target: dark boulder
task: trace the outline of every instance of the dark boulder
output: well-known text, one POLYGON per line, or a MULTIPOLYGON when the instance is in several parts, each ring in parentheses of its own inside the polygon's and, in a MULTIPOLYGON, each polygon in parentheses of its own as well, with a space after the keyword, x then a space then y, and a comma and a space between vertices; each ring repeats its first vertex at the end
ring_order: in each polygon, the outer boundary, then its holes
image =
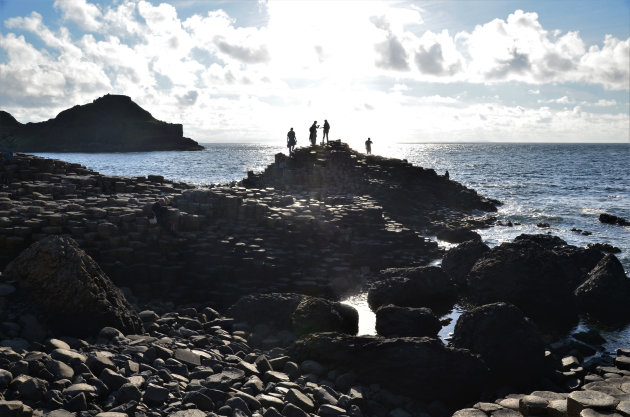
POLYGON ((630 281, 624 271, 623 267, 617 258, 613 254, 608 254, 589 273, 586 281, 575 290, 576 301, 580 311, 589 313, 602 319, 613 321, 620 321, 627 320, 630 316, 630 281))
POLYGON ((477 398, 488 382, 488 371, 486 366, 479 358, 468 351, 444 346, 439 340, 430 338, 396 338, 390 339, 374 336, 353 336, 334 333, 317 333, 305 337, 297 341, 291 348, 291 354, 300 361, 311 359, 336 369, 353 369, 360 380, 370 383, 377 383, 395 392, 413 397, 420 400, 439 400, 447 402, 451 406, 457 406, 477 398))
POLYGON ((436 235, 437 239, 445 241, 451 243, 461 243, 469 241, 481 241, 481 236, 476 232, 472 230, 463 228, 446 228, 438 231, 436 235))
POLYGON ((300 335, 309 333, 337 331, 342 333, 355 334, 358 332, 358 313, 356 309, 348 305, 316 297, 304 297, 298 305, 292 315, 292 327, 295 332, 300 335))
POLYGON ((528 239, 503 244, 491 249, 475 263, 467 277, 467 294, 470 300, 479 304, 485 304, 502 301, 512 303, 524 311, 526 315, 534 319, 550 323, 549 317, 559 320, 557 324, 567 324, 576 317, 572 294, 573 288, 572 282, 565 275, 564 270, 555 253, 528 239))
POLYGON ((624 218, 613 215, 607 214, 608 213, 603 213, 599 215, 599 220, 601 223, 610 224, 624 226, 630 226, 630 222, 628 221, 624 218))
POLYGON ((454 281, 460 287, 465 287, 466 283, 466 277, 472 267, 478 259, 491 249, 488 246, 480 241, 468 241, 457 246, 449 250, 444 256, 441 267, 454 281))
POLYGON ((282 329, 294 331, 299 334, 324 331, 335 331, 355 334, 358 330, 358 313, 353 307, 325 299, 292 293, 269 293, 267 294, 253 294, 242 297, 228 309, 228 315, 239 321, 243 321, 253 325, 264 324, 278 330, 282 329))
POLYGON ((3 274, 9 279, 16 281, 21 291, 32 304, 34 309, 41 310, 48 318, 50 327, 63 334, 81 336, 95 335, 103 327, 112 326, 126 333, 137 333, 143 331, 141 320, 120 291, 92 258, 83 251, 72 238, 52 235, 33 244, 8 265, 3 274))
POLYGON ((415 267, 411 268, 393 268, 382 271, 380 275, 386 278, 373 284, 368 293, 368 303, 371 309, 375 311, 381 306, 390 304, 407 307, 428 307, 438 312, 447 311, 451 308, 457 298, 457 289, 454 283, 446 273, 440 267, 415 267))
POLYGON ((545 234, 522 234, 514 238, 514 242, 523 241, 527 241, 535 243, 541 246, 546 249, 550 250, 558 246, 566 246, 567 242, 557 236, 545 234))
POLYGON ((387 337, 420 337, 425 336, 432 337, 436 337, 441 327, 440 319, 428 308, 420 308, 402 307, 391 305, 387 305, 379 308, 376 312, 376 330, 379 335, 387 337))
POLYGON ((522 311, 513 305, 505 303, 495 303, 478 307, 462 314, 455 325, 454 334, 451 344, 458 348, 468 349, 472 352, 479 354, 489 367, 493 380, 500 386, 508 385, 515 388, 526 388, 531 384, 540 380, 545 373, 545 345, 541 336, 533 322, 523 315, 522 311))
POLYGON ((586 246, 589 248, 592 248, 604 253, 620 253, 621 249, 607 243, 590 243, 586 246))
POLYGON ((239 321, 247 322, 251 324, 263 323, 279 328, 290 328, 292 324, 291 319, 293 313, 303 298, 303 295, 291 293, 268 293, 266 294, 252 294, 242 297, 228 309, 227 315, 239 321))
POLYGON ((570 245, 554 247, 552 251, 563 270, 565 275, 570 282, 570 285, 575 288, 584 282, 588 273, 593 269, 604 256, 602 252, 594 248, 582 248, 570 245))

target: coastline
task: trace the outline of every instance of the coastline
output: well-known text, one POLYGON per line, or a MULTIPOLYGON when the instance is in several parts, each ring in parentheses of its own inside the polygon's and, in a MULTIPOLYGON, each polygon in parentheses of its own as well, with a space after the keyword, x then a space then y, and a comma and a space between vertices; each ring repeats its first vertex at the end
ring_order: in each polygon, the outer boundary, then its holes
MULTIPOLYGON (((3 227, 12 229, 13 235, 2 242, 10 252, 3 259, 3 264, 19 254, 30 242, 50 234, 70 234, 117 284, 130 287, 131 300, 153 299, 163 320, 147 313, 145 323, 159 323, 148 333, 157 338, 169 333, 172 321, 196 327, 186 317, 217 333, 216 325, 232 334, 231 341, 237 345, 257 331, 226 317, 201 318, 201 303, 207 303, 209 294, 232 302, 245 293, 262 288, 276 292, 300 292, 334 299, 366 281, 366 272, 391 267, 421 266, 441 253, 435 244, 412 233, 410 228, 432 232, 440 230, 483 226, 489 219, 468 218, 474 207, 492 208, 493 203, 458 185, 448 182, 431 170, 415 169, 403 161, 361 156, 339 144, 339 148, 302 150, 289 174, 280 167, 280 158, 263 173, 250 175, 239 185, 199 189, 187 184, 171 182, 158 175, 142 178, 109 177, 90 171, 79 165, 17 155, 18 167, 8 184, 19 184, 3 194, 2 208, 8 215, 3 227), (397 207, 409 207, 410 196, 392 192, 382 179, 401 178, 425 179, 424 194, 437 184, 435 201, 427 200, 420 212, 408 212, 397 207), (149 224, 146 210, 158 197, 171 196, 178 213, 179 237, 170 237, 149 224), (196 310, 175 316, 168 309, 181 309, 200 295, 196 310), (177 303, 160 302, 158 295, 166 290, 177 303), (183 281, 182 270, 195 267, 200 268, 183 281), (444 210, 444 196, 457 196, 456 201, 448 202, 449 210, 444 210), (32 215, 29 222, 15 220, 18 213, 32 215), (297 264, 304 273, 299 275, 289 273, 297 264), (217 276, 226 281, 223 287, 215 287, 217 276), (407 223, 396 222, 392 217, 405 218, 407 223), (322 253, 313 253, 315 248, 323 248, 322 253), (365 186, 357 178, 367 178, 365 186), (139 258, 140 265, 129 268, 139 258)), ((290 359, 276 361, 296 381, 309 374, 307 366, 286 366, 290 359)), ((253 372, 247 365, 238 363, 247 368, 242 376, 267 375, 267 381, 288 382, 279 375, 253 372)), ((433 413, 440 415, 461 401, 450 404, 443 399, 441 408, 434 404, 433 413)), ((204 361, 202 357, 186 363, 190 371, 197 371, 204 361)), ((152 346, 149 338, 130 337, 138 346, 152 346)), ((180 343, 191 343, 192 333, 179 332, 180 343)), ((343 412, 349 412, 351 405, 367 407, 362 400, 347 402, 343 412)), ((84 346, 79 351, 94 353, 94 345, 84 346)), ((119 339, 112 345, 126 346, 129 342, 119 339)), ((181 360, 187 353, 167 357, 181 360)), ((364 387, 365 398, 375 393, 364 387)), ((325 406, 324 412, 343 413, 325 406)), ((241 345, 245 356, 252 352, 241 345)), ((207 357, 206 365, 218 361, 207 357)), ((279 372, 275 365, 266 372, 279 372)), ((146 384, 141 386, 146 396, 148 388, 146 384)), ((408 186, 404 194, 413 193, 408 186)))

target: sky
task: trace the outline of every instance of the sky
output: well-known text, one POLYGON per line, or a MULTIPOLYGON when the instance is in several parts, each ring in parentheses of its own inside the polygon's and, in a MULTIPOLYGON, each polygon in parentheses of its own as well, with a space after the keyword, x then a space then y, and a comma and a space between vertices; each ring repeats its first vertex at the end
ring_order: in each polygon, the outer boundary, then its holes
POLYGON ((298 146, 307 144, 309 125, 329 120, 330 138, 358 144, 370 136, 375 143, 490 141, 539 142, 630 142, 630 0, 556 0, 552 1, 470 0, 411 1, 407 0, 247 0, 0 0, 0 107, 23 123, 49 120, 68 107, 91 102, 106 93, 127 95, 158 119, 183 124, 185 136, 204 142, 284 143, 289 127, 297 132, 298 146))

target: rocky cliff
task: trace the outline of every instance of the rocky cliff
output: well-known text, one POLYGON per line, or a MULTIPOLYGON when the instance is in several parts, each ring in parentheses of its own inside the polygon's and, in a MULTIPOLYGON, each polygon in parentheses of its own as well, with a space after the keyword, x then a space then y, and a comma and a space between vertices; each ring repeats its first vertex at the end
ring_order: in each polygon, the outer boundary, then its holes
POLYGON ((28 152, 126 152, 147 151, 200 150, 204 148, 192 139, 183 137, 183 129, 181 124, 172 124, 157 120, 150 113, 143 109, 126 96, 108 94, 84 105, 78 105, 63 111, 54 118, 44 122, 21 124, 7 112, 0 111, 0 133, 4 142, 10 141, 10 148, 15 151, 28 152))

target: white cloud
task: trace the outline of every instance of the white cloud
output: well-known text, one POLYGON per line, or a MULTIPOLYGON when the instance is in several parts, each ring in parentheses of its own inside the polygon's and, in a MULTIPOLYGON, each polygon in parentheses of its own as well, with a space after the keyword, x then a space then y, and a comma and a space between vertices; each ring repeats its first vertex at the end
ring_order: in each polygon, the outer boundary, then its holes
POLYGON ((86 30, 93 31, 97 31, 102 26, 100 21, 102 17, 101 12, 97 6, 89 3, 85 0, 55 0, 54 7, 61 9, 64 20, 69 20, 86 30))
POLYGON ((601 46, 586 47, 577 32, 550 32, 542 27, 537 14, 519 11, 476 27, 473 31, 452 35, 446 30, 436 33, 422 29, 423 18, 419 9, 401 7, 401 3, 384 1, 334 1, 324 8, 320 1, 267 1, 255 6, 265 8, 270 21, 261 26, 245 26, 221 9, 182 19, 174 6, 166 3, 154 5, 144 0, 123 0, 98 6, 87 0, 55 0, 55 6, 65 22, 73 22, 86 32, 73 34, 74 24, 51 30, 38 12, 4 21, 9 33, 0 33, 0 45, 8 58, 0 64, 0 100, 20 121, 36 121, 52 117, 58 110, 89 101, 107 92, 127 94, 162 120, 185 123, 185 135, 201 140, 274 140, 284 135, 287 125, 295 125, 299 140, 312 120, 328 118, 333 125, 330 137, 362 141, 368 136, 402 140, 510 139, 523 140, 539 135, 545 137, 586 136, 589 128, 620 138, 627 137, 628 114, 600 114, 617 103, 606 97, 595 103, 565 110, 501 105, 501 98, 485 98, 474 102, 472 98, 452 97, 440 90, 423 91, 422 86, 456 82, 482 85, 516 82, 524 83, 529 94, 540 96, 539 104, 575 105, 569 95, 549 100, 537 86, 549 83, 590 83, 614 90, 628 90, 628 42, 607 36, 601 46), (17 32, 23 31, 38 37, 44 47, 36 47, 17 32), (597 117, 587 110, 599 106, 597 117))

